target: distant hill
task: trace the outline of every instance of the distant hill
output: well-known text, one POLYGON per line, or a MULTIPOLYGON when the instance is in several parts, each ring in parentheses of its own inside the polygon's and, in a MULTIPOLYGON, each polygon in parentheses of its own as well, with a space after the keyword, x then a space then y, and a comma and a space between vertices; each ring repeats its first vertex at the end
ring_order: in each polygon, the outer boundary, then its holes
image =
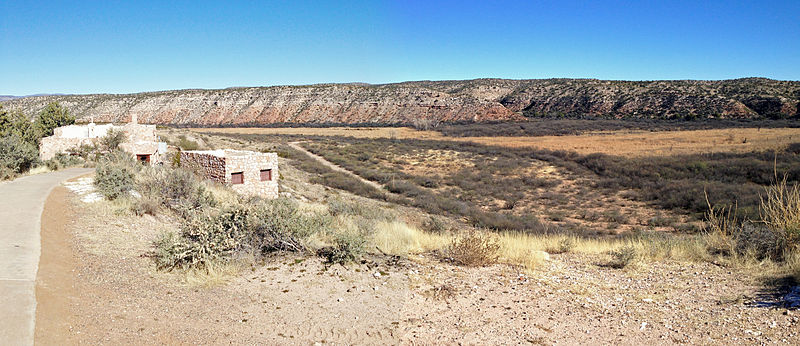
POLYGON ((589 79, 551 79, 529 80, 485 79, 457 81, 421 81, 374 85, 357 83, 235 88, 215 90, 178 90, 129 94, 59 95, 17 98, 2 102, 6 107, 19 109, 33 115, 50 102, 59 102, 80 118, 92 117, 97 121, 126 122, 132 114, 137 114, 141 122, 195 126, 218 126, 288 124, 409 124, 421 121, 434 122, 474 122, 520 120, 529 117, 553 116, 562 117, 706 118, 711 117, 734 118, 777 118, 800 117, 800 82, 771 80, 763 78, 746 78, 733 80, 711 81, 682 80, 674 81, 612 81, 589 79))
POLYGON ((31 97, 46 96, 61 96, 65 94, 35 94, 33 95, 20 96, 8 95, 0 95, 0 102, 5 101, 21 98, 31 97))

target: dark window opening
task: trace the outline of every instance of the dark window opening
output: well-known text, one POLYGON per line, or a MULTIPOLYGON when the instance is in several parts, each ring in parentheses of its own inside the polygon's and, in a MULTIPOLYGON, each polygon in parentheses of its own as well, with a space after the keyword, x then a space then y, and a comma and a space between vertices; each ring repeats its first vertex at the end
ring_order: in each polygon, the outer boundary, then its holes
POLYGON ((243 172, 238 172, 236 173, 232 173, 231 176, 231 183, 234 184, 243 184, 244 182, 243 176, 243 172))
POLYGON ((137 160, 142 163, 149 163, 150 161, 150 155, 142 154, 137 154, 137 160))
POLYGON ((271 181, 272 179, 272 170, 270 169, 263 169, 265 170, 261 170, 260 173, 261 181, 271 181))

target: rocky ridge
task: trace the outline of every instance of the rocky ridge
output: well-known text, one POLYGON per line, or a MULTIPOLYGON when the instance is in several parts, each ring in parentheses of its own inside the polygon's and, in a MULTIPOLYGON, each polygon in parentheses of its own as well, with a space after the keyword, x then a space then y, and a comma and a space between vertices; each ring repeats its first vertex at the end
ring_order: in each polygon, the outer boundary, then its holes
POLYGON ((141 122, 161 124, 196 126, 234 126, 284 124, 413 124, 417 123, 510 121, 539 116, 580 116, 658 118, 696 118, 712 117, 735 118, 775 118, 800 117, 800 81, 780 81, 761 78, 716 81, 609 81, 590 79, 552 79, 528 80, 484 79, 457 81, 421 81, 377 85, 359 84, 321 84, 317 85, 234 88, 215 90, 178 90, 129 94, 55 95, 19 98, 2 102, 5 108, 18 109, 28 114, 35 114, 50 102, 59 102, 80 119, 104 122, 124 122, 136 113, 141 122))

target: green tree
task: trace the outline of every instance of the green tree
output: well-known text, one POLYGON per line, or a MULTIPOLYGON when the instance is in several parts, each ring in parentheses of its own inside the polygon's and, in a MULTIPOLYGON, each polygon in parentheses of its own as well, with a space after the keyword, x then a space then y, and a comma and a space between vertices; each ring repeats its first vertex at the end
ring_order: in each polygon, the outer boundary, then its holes
POLYGON ((16 136, 20 139, 33 143, 37 140, 33 125, 30 120, 18 111, 11 111, 3 109, 2 105, 0 105, 0 137, 16 136))
POLYGON ((17 174, 24 173, 34 166, 38 161, 38 151, 35 144, 24 140, 15 134, 0 137, 0 179, 8 179, 12 178, 17 174))
POLYGON ((58 127, 74 124, 75 120, 74 116, 70 115, 68 110, 57 103, 54 102, 47 105, 40 113, 34 124, 35 131, 39 138, 53 135, 53 130, 58 127))

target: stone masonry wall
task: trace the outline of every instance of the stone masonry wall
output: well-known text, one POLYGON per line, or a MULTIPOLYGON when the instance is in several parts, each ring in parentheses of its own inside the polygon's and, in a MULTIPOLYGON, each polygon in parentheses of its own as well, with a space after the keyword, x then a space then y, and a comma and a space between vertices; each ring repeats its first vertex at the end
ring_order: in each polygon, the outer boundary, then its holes
MULTIPOLYGON (((188 151, 184 151, 180 153, 180 158, 181 166, 190 170, 201 176, 213 181, 223 184, 226 184, 225 158, 207 153, 200 153, 188 151)), ((228 177, 227 182, 231 181, 228 177)))
POLYGON ((276 153, 245 152, 248 154, 234 155, 230 155, 226 157, 226 183, 231 184, 231 173, 243 172, 244 180, 243 184, 230 185, 234 190, 242 194, 253 195, 257 195, 266 198, 273 199, 279 197, 278 182, 279 175, 278 164, 278 157, 276 153), (261 181, 260 175, 260 171, 266 169, 272 169, 272 179, 269 181, 261 181))
POLYGON ((67 152, 71 149, 77 148, 84 144, 93 146, 95 139, 89 138, 68 138, 46 137, 41 139, 40 146, 40 159, 44 161, 51 159, 57 155, 55 154, 67 152))

